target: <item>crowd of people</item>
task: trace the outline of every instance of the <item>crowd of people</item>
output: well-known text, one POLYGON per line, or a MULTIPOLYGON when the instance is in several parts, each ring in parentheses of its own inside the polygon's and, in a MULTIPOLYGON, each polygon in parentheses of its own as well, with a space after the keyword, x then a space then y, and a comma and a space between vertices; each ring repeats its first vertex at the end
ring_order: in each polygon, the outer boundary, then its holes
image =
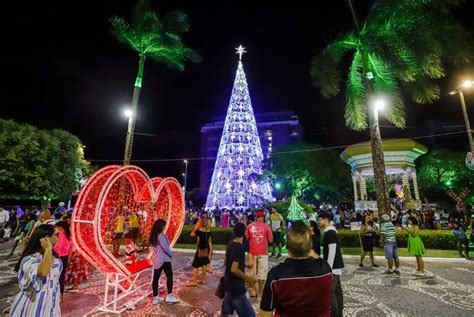
MULTIPOLYGON (((192 263, 192 278, 186 285, 192 287, 207 283, 208 274, 212 272, 210 265, 213 255, 212 227, 232 227, 233 236, 227 245, 224 262, 225 266, 221 312, 223 316, 231 315, 235 312, 240 316, 255 316, 256 312, 250 302, 249 297, 255 297, 259 305, 258 316, 271 316, 274 312, 283 315, 343 316, 344 298, 341 281, 344 265, 342 250, 337 232, 345 227, 345 213, 330 209, 316 211, 304 220, 291 222, 286 221, 276 208, 242 212, 200 212, 193 210, 186 215, 193 227, 191 234, 196 240, 196 249, 192 263), (270 269, 269 257, 281 258, 283 244, 287 251, 287 258, 270 269)), ((14 210, 10 213, 0 207, 0 220, 5 239, 14 238, 11 255, 18 246, 23 250, 15 268, 18 273, 20 291, 14 299, 9 311, 10 316, 26 316, 35 311, 42 315, 60 316, 59 304, 65 291, 79 288, 79 283, 90 275, 90 268, 86 260, 74 250, 70 228, 71 213, 62 208, 57 209, 53 212, 46 208, 39 213, 28 209, 22 214, 14 210), (11 230, 6 238, 7 227, 11 230)), ((385 274, 400 275, 396 230, 404 230, 407 234, 408 253, 416 258, 416 274, 425 274, 424 258, 425 248, 420 234, 420 213, 408 211, 399 219, 394 219, 392 215, 384 214, 379 218, 371 211, 349 212, 349 218, 357 222, 361 245, 360 267, 364 266, 364 258, 368 255, 372 267, 378 267, 373 255, 374 245, 379 241, 383 246, 387 263, 385 274)), ((153 269, 152 288, 154 305, 163 303, 176 304, 180 300, 173 293, 172 251, 169 240, 164 231, 166 223, 163 219, 156 219, 153 224, 149 240, 141 244, 151 246, 150 258, 153 269), (159 280, 164 270, 166 278, 166 297, 160 297, 158 290, 159 280)), ((112 251, 120 257, 121 239, 126 238, 126 261, 137 251, 128 248, 139 236, 140 218, 135 211, 122 210, 113 223, 112 251)), ((463 215, 454 213, 450 217, 453 233, 457 239, 460 255, 469 257, 466 231, 469 224, 473 235, 474 216, 466 220, 463 215)))

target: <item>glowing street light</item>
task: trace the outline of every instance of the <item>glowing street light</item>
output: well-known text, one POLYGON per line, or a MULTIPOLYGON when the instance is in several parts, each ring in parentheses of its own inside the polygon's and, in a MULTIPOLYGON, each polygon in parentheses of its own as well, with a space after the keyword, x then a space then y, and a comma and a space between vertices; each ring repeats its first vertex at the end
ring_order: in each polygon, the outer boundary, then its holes
POLYGON ((381 111, 385 109, 387 104, 386 100, 382 98, 378 98, 374 100, 373 105, 374 109, 377 111, 381 111))
POLYGON ((463 88, 471 88, 474 84, 474 82, 470 80, 465 80, 463 83, 463 88))
POLYGON ((133 111, 131 109, 128 109, 124 110, 124 115, 128 118, 129 118, 133 117, 133 111))

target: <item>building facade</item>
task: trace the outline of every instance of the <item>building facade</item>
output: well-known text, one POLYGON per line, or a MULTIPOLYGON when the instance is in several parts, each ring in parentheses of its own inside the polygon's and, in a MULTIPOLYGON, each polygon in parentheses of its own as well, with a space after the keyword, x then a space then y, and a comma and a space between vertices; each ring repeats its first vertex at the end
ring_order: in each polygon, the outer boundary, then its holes
MULTIPOLYGON (((298 117, 293 111, 285 111, 283 112, 274 112, 255 114, 256 122, 263 154, 265 158, 268 158, 272 151, 272 149, 282 145, 297 143, 301 141, 301 128, 298 117)), ((211 181, 217 155, 223 130, 225 117, 214 117, 212 122, 205 124, 201 129, 201 146, 200 185, 200 191, 203 196, 207 195, 211 181)))

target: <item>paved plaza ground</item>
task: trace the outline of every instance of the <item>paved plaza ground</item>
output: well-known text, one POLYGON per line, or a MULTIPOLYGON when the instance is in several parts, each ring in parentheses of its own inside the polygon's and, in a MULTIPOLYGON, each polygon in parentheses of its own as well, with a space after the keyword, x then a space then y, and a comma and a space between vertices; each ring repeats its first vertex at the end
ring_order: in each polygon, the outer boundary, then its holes
MULTIPOLYGON (((450 262, 430 262, 426 264, 428 274, 424 276, 414 276, 414 261, 402 260, 401 277, 383 274, 384 268, 359 268, 355 257, 345 258, 346 266, 342 280, 344 295, 344 316, 474 316, 474 261, 450 262)), ((165 304, 153 306, 151 295, 139 303, 136 310, 123 313, 122 316, 214 316, 220 313, 220 300, 213 295, 217 282, 223 271, 223 254, 216 254, 212 262, 213 272, 209 277, 208 284, 189 289, 183 285, 190 279, 193 252, 175 252, 173 262, 175 285, 175 292, 181 300, 181 304, 173 305, 165 304)), ((97 311, 103 297, 104 279, 99 272, 94 271, 90 279, 82 284, 79 291, 66 293, 61 306, 63 316, 111 316, 111 314, 99 313, 97 311)), ((16 275, 11 269, 18 258, 18 253, 12 257, 6 257, 7 249, 12 244, 8 242, 0 245, 0 307, 2 311, 18 290, 16 275)), ((276 264, 276 260, 272 259, 270 266, 276 264)), ((378 260, 379 264, 385 264, 384 260, 378 260)), ((253 301, 255 309, 259 305, 253 301)))

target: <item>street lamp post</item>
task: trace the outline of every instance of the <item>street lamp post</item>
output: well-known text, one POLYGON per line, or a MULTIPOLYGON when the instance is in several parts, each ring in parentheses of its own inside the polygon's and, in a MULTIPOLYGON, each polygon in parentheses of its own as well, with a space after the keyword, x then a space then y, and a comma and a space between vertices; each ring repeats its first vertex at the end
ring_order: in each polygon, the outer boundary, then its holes
POLYGON ((188 160, 184 160, 183 162, 185 165, 185 171, 183 177, 184 175, 184 189, 183 187, 184 195, 184 199, 186 195, 187 178, 187 176, 188 160))
POLYGON ((463 85, 451 93, 453 95, 458 93, 459 97, 463 114, 467 132, 469 142, 470 152, 474 154, 474 145, 473 141, 472 132, 466 106, 463 90, 466 89, 470 88, 474 85, 473 81, 468 80, 463 83, 463 85))
POLYGON ((125 150, 124 154, 123 165, 127 165, 130 164, 131 158, 133 141, 133 137, 135 122, 135 115, 131 109, 125 109, 124 114, 127 118, 128 116, 128 125, 126 137, 125 150))

